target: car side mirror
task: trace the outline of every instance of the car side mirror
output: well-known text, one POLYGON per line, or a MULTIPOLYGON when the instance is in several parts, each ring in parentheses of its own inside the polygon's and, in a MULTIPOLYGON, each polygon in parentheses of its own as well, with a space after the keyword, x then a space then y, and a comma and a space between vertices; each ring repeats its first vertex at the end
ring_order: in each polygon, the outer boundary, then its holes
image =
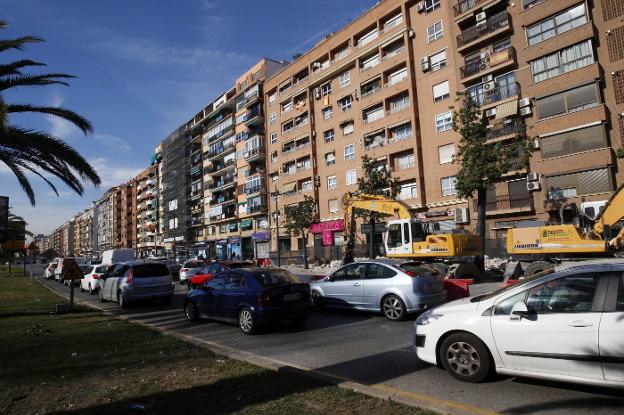
POLYGON ((528 317, 529 313, 527 305, 523 302, 516 302, 512 307, 512 309, 510 315, 510 320, 516 321, 520 321, 523 317, 528 317))

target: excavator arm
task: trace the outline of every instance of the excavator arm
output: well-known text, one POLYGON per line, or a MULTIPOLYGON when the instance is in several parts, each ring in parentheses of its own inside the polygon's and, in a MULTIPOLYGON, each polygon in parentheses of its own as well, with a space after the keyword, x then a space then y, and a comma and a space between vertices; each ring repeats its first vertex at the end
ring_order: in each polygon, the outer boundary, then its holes
POLYGON ((605 241, 610 235, 610 229, 619 229, 618 233, 608 241, 609 245, 618 247, 624 238, 624 226, 621 226, 620 222, 624 220, 624 186, 620 186, 611 197, 606 204, 603 210, 597 215, 593 230, 599 235, 604 235, 605 241))

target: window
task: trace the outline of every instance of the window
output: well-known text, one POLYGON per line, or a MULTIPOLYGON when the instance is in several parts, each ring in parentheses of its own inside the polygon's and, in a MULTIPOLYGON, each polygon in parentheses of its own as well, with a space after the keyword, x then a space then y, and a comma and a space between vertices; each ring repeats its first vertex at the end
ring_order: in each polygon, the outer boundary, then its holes
POLYGON ((327 83, 321 86, 321 92, 322 96, 326 96, 330 94, 331 94, 331 83, 327 83))
POLYGON ((567 131, 540 138, 540 147, 542 155, 544 159, 582 152, 606 147, 607 143, 604 125, 601 124, 567 131))
POLYGON ((570 275, 553 280, 529 289, 527 299, 527 306, 530 311, 539 314, 566 313, 576 313, 591 312, 600 274, 591 273, 570 275))
POLYGON ((388 75, 388 79, 387 86, 390 86, 407 79, 407 69, 404 67, 388 75))
POLYGON ((364 278, 366 268, 366 264, 359 264, 355 263, 344 266, 332 274, 333 281, 342 281, 359 280, 364 278))
POLYGON ((438 148, 439 152, 439 160, 440 164, 444 164, 453 162, 453 157, 455 153, 455 145, 453 144, 446 144, 448 145, 441 146, 438 148))
POLYGON ((455 176, 450 176, 448 177, 443 177, 441 180, 442 196, 446 196, 453 195, 457 194, 456 187, 455 189, 456 180, 455 176))
POLYGON ((385 279, 394 277, 397 273, 391 269, 383 265, 377 264, 368 264, 367 267, 365 277, 367 279, 385 279))
POLYGON ((168 201, 168 205, 169 211, 173 211, 177 209, 178 205, 178 202, 176 198, 175 200, 168 201))
POLYGON ((389 142, 392 143, 406 139, 410 137, 412 133, 411 123, 407 123, 396 127, 390 130, 390 137, 389 142))
POLYGON ((353 144, 349 144, 344 147, 344 160, 346 161, 355 159, 355 145, 353 144))
POLYGON ((282 104, 282 113, 286 113, 291 111, 292 110, 294 106, 292 101, 285 102, 287 103, 282 104))
POLYGON ((439 8, 441 3, 441 0, 425 0, 425 13, 429 13, 439 8))
POLYGON ((384 118, 385 114, 384 108, 382 104, 381 105, 368 109, 364 111, 363 118, 365 123, 368 123, 384 118))
POLYGON ((273 105, 276 101, 276 94, 275 92, 271 92, 269 96, 269 105, 273 105))
POLYGON ((354 129, 354 123, 352 122, 347 122, 341 125, 342 131, 345 136, 353 133, 354 129))
POLYGON ((334 141, 334 133, 333 129, 331 129, 323 132, 324 139, 326 143, 329 143, 334 141))
POLYGON ((178 227, 178 218, 174 218, 169 220, 169 229, 177 229, 178 227))
POLYGON ((599 105, 599 100, 598 91, 595 82, 587 85, 582 86, 543 98, 537 99, 537 106, 540 120, 554 116, 582 110, 599 105))
POLYGON ((523 9, 526 10, 545 1, 546 0, 522 0, 523 4, 523 9))
POLYGON ((443 30, 442 21, 440 20, 427 28, 427 37, 428 43, 431 43, 443 37, 443 30))
POLYGON ((335 152, 332 151, 332 152, 325 153, 325 157, 324 155, 326 166, 331 166, 335 165, 336 161, 335 156, 335 152))
POLYGON ((333 112, 332 108, 330 105, 329 107, 323 108, 322 111, 323 118, 324 120, 328 120, 332 118, 333 112))
POLYGON ((398 156, 395 158, 395 165, 399 170, 403 170, 415 167, 415 155, 412 153, 408 154, 406 154, 398 156))
POLYGON ((379 34, 377 30, 377 28, 373 28, 372 30, 365 34, 361 36, 357 42, 358 46, 362 46, 372 41, 377 38, 379 34))
POLYGON ((399 24, 403 21, 402 18, 402 13, 401 15, 400 13, 396 15, 387 20, 384 25, 384 30, 387 30, 399 24))
POLYGON ((510 315, 513 305, 519 302, 524 302, 526 298, 527 292, 528 291, 524 291, 519 293, 501 301, 497 304, 494 310, 494 315, 510 315))
POLYGON ((360 61, 360 68, 362 71, 373 67, 380 63, 381 59, 380 60, 380 56, 378 53, 366 58, 365 58, 360 61))
POLYGON ((338 101, 339 104, 341 109, 343 112, 348 110, 351 109, 352 105, 352 96, 350 95, 348 95, 338 101))
POLYGON ((329 213, 336 213, 339 211, 339 207, 338 200, 336 199, 329 199, 328 202, 328 207, 329 213))
POLYGON ((441 83, 437 84, 433 86, 433 100, 437 103, 449 98, 449 82, 448 80, 441 83))
POLYGON ((435 116, 436 130, 437 133, 439 133, 452 129, 452 113, 449 111, 435 116))
POLYGON ((337 183, 336 176, 334 175, 327 177, 327 188, 328 190, 332 190, 337 188, 337 183))
POLYGON ((594 63, 593 49, 591 39, 590 39, 554 53, 529 62, 531 66, 533 81, 535 83, 587 66, 594 63))
POLYGON ((529 45, 534 45, 557 35, 573 29, 587 22, 587 17, 585 11, 585 4, 582 3, 554 16, 527 27, 527 39, 529 45))
POLYGON ((276 114, 275 112, 271 112, 270 115, 270 125, 274 125, 275 124, 277 119, 276 114))
POLYGON ((355 168, 347 171, 345 176, 345 181, 346 185, 352 185, 357 184, 357 176, 355 168))
POLYGON ((270 141, 272 144, 277 142, 277 132, 272 132, 274 133, 271 133, 270 137, 270 141))
POLYGON ((412 183, 402 184, 400 188, 400 191, 398 195, 398 199, 401 200, 406 200, 413 199, 417 197, 417 187, 415 182, 412 183))
MULTIPOLYGON (((500 40, 493 44, 493 52, 496 53, 507 49, 511 47, 512 45, 511 39, 512 38, 508 37, 507 38, 500 40)), ((480 51, 479 54, 480 56, 480 51)))
POLYGON ((570 197, 601 193, 606 193, 612 191, 611 174, 608 168, 597 169, 579 172, 556 175, 546 177, 545 182, 549 199, 558 199, 570 197))
POLYGON ((387 244, 389 248, 397 248, 403 245, 402 236, 402 227, 400 223, 393 223, 388 226, 387 240, 387 244))
POLYGON ((312 182, 311 180, 307 180, 301 183, 301 188, 302 192, 310 192, 312 189, 312 182))
POLYGON ((344 87, 350 84, 350 72, 348 71, 345 72, 339 75, 339 83, 340 87, 344 87))
POLYGON ((434 72, 443 68, 446 67, 446 49, 430 56, 429 59, 430 63, 431 71, 434 72))
POLYGON ((276 151, 271 154, 271 161, 273 162, 277 162, 278 160, 278 155, 277 151, 276 151))

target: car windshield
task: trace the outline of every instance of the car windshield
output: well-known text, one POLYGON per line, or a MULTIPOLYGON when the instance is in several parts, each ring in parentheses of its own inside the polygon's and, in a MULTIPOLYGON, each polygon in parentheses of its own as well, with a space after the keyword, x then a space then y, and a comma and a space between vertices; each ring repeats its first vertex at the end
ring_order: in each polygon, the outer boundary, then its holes
POLYGON ((163 276, 169 275, 169 271, 167 267, 163 264, 147 263, 149 264, 142 264, 133 266, 133 277, 138 278, 152 277, 163 276))
POLYGON ((525 285, 542 277, 548 275, 552 274, 556 271, 552 268, 535 274, 529 277, 520 278, 518 283, 507 286, 494 291, 490 293, 478 296, 472 298, 471 302, 477 302, 489 299, 495 297, 512 289, 525 285))
POLYGON ((296 284, 301 282, 297 277, 289 272, 282 270, 262 270, 253 272, 253 274, 260 283, 265 287, 275 286, 289 284, 296 284))
POLYGON ((188 261, 184 263, 183 267, 186 268, 199 268, 203 266, 203 264, 199 262, 193 261, 188 261))

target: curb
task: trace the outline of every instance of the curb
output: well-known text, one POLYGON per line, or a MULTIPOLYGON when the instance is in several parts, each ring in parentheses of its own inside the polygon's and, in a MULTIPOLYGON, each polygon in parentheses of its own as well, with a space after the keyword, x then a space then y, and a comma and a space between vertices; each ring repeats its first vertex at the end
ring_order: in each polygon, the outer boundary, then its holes
MULTIPOLYGON (((162 334, 167 335, 209 350, 214 353, 235 360, 243 361, 262 368, 278 372, 283 371, 306 376, 332 384, 343 389, 355 391, 366 395, 444 414, 469 415, 496 415, 497 412, 467 404, 441 399, 380 384, 368 385, 352 379, 329 373, 316 369, 284 362, 221 345, 207 340, 200 339, 174 331, 163 329, 144 322, 133 320, 128 315, 119 315, 103 309, 87 301, 74 298, 74 303, 102 312, 106 316, 129 322, 162 334)), ((33 278, 50 291, 64 299, 68 299, 68 294, 47 285, 38 278, 33 278)))

